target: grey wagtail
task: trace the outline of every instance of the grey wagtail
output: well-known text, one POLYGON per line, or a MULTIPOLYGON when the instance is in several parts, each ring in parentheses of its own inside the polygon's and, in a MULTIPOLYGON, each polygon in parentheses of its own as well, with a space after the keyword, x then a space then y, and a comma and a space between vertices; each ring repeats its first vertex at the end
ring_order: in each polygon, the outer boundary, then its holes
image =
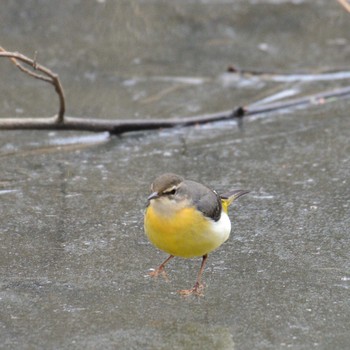
POLYGON ((180 290, 179 293, 186 296, 191 294, 202 295, 203 287, 201 283, 201 277, 204 269, 208 254, 217 248, 229 238, 231 227, 231 223, 227 213, 229 205, 235 200, 250 191, 240 190, 235 190, 219 195, 214 191, 199 183, 185 179, 180 176, 170 173, 166 173, 155 179, 151 186, 152 192, 149 196, 144 218, 144 229, 150 241, 157 247, 170 255, 159 267, 150 273, 151 276, 166 275, 164 270, 165 264, 175 256, 186 258, 202 257, 202 263, 194 287, 187 290, 180 290))

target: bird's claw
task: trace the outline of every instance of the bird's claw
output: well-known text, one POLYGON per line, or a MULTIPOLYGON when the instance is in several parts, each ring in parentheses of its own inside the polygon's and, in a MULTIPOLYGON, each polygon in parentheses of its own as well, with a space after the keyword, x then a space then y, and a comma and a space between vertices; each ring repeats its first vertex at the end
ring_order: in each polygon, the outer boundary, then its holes
POLYGON ((195 295, 200 297, 204 296, 203 292, 204 288, 204 285, 197 282, 192 289, 179 290, 178 293, 183 296, 186 297, 190 296, 191 295, 195 295))
POLYGON ((149 272, 148 275, 154 278, 157 278, 160 274, 168 283, 169 279, 168 277, 167 274, 163 268, 158 268, 154 270, 149 272))

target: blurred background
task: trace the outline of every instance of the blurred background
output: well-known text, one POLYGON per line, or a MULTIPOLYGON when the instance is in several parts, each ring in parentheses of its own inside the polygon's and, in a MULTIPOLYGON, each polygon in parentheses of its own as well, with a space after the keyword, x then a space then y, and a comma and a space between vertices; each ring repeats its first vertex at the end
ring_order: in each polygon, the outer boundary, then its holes
MULTIPOLYGON (((348 349, 350 341, 349 202, 350 145, 349 101, 342 99, 301 109, 288 109, 247 118, 239 128, 235 120, 193 127, 130 133, 117 136, 71 131, 0 131, 0 343, 3 349, 303 349, 348 349), (210 255, 204 277, 206 288, 204 298, 181 298, 175 290, 192 287, 201 259, 186 260, 176 259, 168 266, 169 282, 150 279, 146 274, 167 256, 149 244, 143 232, 143 214, 151 181, 166 170, 209 185, 220 192, 235 188, 249 189, 251 193, 237 201, 231 209, 232 236, 222 247, 210 255)), ((19 51, 59 74, 66 95, 67 115, 85 118, 119 119, 184 117, 227 110, 261 101, 272 101, 303 96, 348 85, 350 49, 349 43, 350 15, 337 1, 321 0, 144 1, 78 0, 68 1, 1 1, 0 8, 1 46, 10 51, 19 51), (229 65, 266 74, 234 74, 226 72, 229 65)), ((57 113, 57 97, 50 86, 24 75, 3 57, 0 61, 0 118, 46 117, 57 113)))

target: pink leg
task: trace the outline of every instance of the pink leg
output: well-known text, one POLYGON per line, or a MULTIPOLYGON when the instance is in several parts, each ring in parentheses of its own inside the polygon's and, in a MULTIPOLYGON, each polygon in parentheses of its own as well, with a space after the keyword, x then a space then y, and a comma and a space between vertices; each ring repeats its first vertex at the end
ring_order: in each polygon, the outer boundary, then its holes
POLYGON ((152 277, 157 277, 161 274, 167 281, 167 275, 164 269, 166 264, 175 256, 171 255, 160 265, 160 266, 153 271, 149 272, 149 275, 152 277))
POLYGON ((206 254, 202 257, 202 261, 199 273, 198 274, 194 287, 191 289, 186 290, 182 290, 178 291, 178 293, 184 296, 188 296, 193 294, 199 296, 204 296, 203 291, 204 286, 201 284, 201 280, 202 274, 204 270, 205 265, 208 255, 206 254))

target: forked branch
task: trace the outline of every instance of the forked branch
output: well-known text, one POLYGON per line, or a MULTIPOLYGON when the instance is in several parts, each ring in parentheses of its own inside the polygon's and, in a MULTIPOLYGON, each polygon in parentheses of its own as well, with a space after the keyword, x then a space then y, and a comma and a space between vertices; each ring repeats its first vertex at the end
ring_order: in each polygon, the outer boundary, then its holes
POLYGON ((8 57, 15 66, 33 78, 47 82, 54 86, 54 87, 59 99, 59 107, 58 114, 54 118, 50 118, 51 122, 54 120, 55 123, 60 124, 64 123, 65 105, 65 101, 64 92, 58 76, 49 69, 41 65, 36 62, 36 58, 31 59, 24 55, 20 53, 16 52, 9 52, 4 49, 0 46, 0 57, 8 57), (28 68, 18 61, 20 61, 31 68, 31 69, 28 68), (39 72, 44 74, 37 73, 39 72))
POLYGON ((0 130, 19 129, 73 130, 99 132, 103 131, 107 131, 113 134, 121 134, 127 132, 148 130, 196 125, 234 119, 241 121, 243 117, 291 108, 319 104, 350 96, 350 86, 334 90, 326 91, 316 94, 274 103, 257 103, 243 107, 239 106, 231 110, 189 117, 162 119, 146 119, 106 120, 85 118, 77 118, 65 116, 65 99, 63 89, 57 74, 45 67, 37 63, 35 58, 31 59, 17 52, 8 52, 0 47, 0 57, 7 57, 22 71, 32 77, 49 83, 54 86, 56 92, 59 98, 59 109, 58 114, 52 117, 44 118, 0 118, 0 130))

